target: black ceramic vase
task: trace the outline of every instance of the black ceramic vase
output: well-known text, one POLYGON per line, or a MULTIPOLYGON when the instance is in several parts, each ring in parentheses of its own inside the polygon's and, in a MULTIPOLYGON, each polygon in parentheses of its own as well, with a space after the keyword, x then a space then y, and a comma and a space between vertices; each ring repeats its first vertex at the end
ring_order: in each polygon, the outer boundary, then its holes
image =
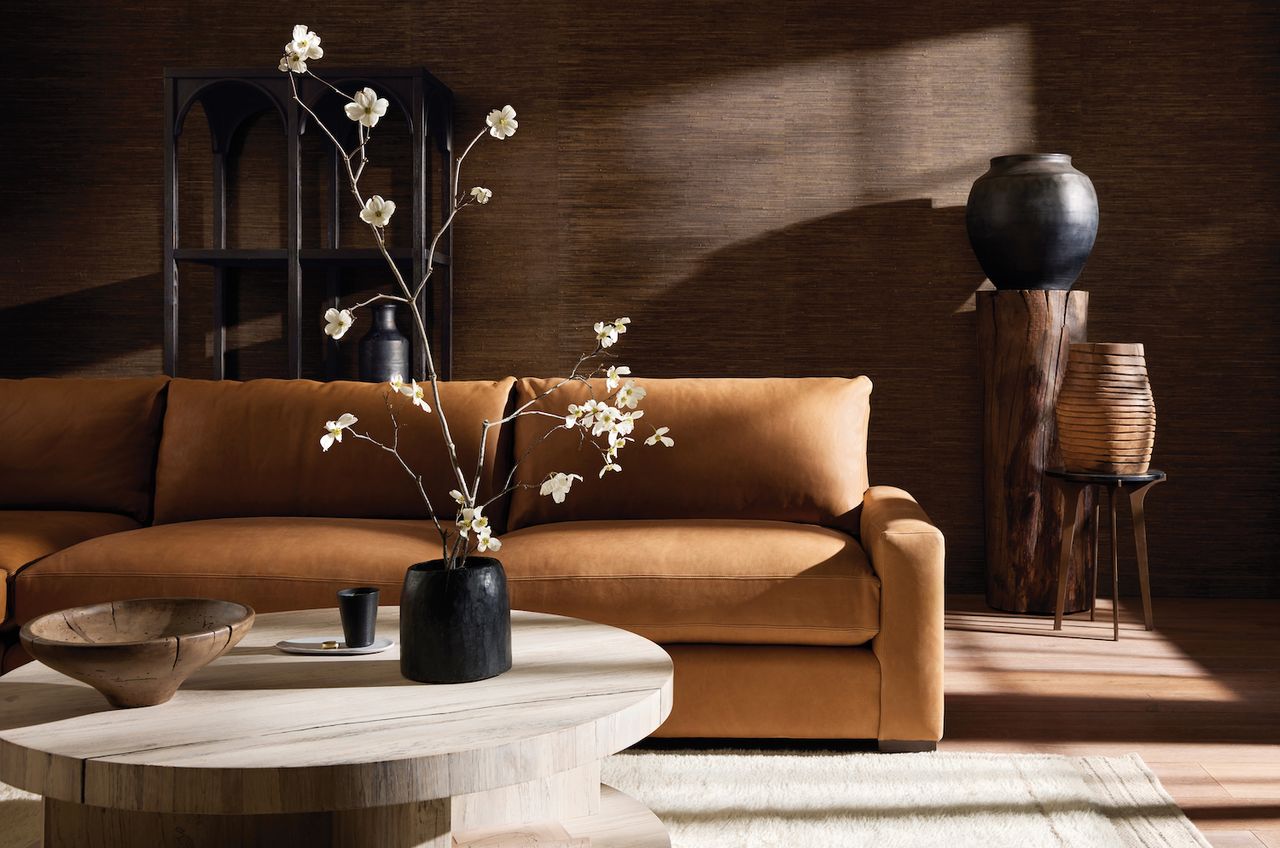
POLYGON ((401 672, 405 678, 424 683, 462 683, 490 678, 508 671, 512 664, 510 603, 504 569, 497 559, 485 557, 468 557, 464 568, 446 569, 443 559, 414 564, 407 570, 401 600, 400 632, 401 672))
POLYGON ((396 303, 381 303, 372 308, 373 322, 369 331, 361 340, 358 347, 360 380, 368 382, 388 382, 394 375, 409 376, 409 339, 399 331, 396 321, 396 303))
POLYGON ((998 289, 1069 290, 1082 270, 1094 244, 1099 220, 1096 194, 1090 178, 1072 166, 1069 154, 1018 154, 991 158, 989 170, 973 184, 966 207, 966 226, 972 247, 986 275, 998 289))

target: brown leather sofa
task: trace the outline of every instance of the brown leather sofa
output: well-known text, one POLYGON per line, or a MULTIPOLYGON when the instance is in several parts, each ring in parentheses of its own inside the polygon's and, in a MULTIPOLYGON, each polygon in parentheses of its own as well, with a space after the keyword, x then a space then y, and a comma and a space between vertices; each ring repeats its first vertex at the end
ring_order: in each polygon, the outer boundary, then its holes
MULTIPOLYGON (((641 438, 650 424, 670 426, 676 448, 630 446, 621 457, 625 472, 597 479, 598 459, 566 431, 551 436, 516 472, 520 487, 496 509, 514 606, 593 619, 633 630, 664 645, 676 661, 676 707, 658 736, 876 739, 886 749, 928 748, 942 734, 943 538, 913 499, 900 489, 867 486, 866 443, 871 383, 865 378, 647 380, 641 438), (550 471, 578 472, 584 477, 562 505, 538 495, 536 485, 550 471)), ((163 595, 214 596, 246 602, 262 612, 334 605, 334 591, 356 583, 379 586, 385 603, 396 603, 406 565, 440 555, 438 539, 425 521, 415 489, 389 455, 351 439, 325 454, 318 448, 322 422, 349 410, 375 435, 390 437, 382 386, 298 381, 214 382, 158 379, 0 381, 0 614, 4 672, 28 660, 15 640, 20 624, 50 610, 111 599, 163 595)), ((447 383, 441 393, 461 456, 477 455, 481 422, 536 396, 547 380, 509 379, 447 383)), ((403 439, 434 503, 446 503, 452 486, 437 422, 408 407, 400 413, 403 439)), ((549 418, 531 415, 503 437, 488 440, 486 491, 502 485, 513 460, 547 432, 549 418)), ((559 393, 546 408, 561 410, 573 397, 559 393)))

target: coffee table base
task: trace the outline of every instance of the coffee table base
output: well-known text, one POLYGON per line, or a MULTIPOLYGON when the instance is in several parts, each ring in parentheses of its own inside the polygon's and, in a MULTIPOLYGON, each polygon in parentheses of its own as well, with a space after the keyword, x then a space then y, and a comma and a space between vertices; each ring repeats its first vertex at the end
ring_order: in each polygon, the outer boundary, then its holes
POLYGON ((349 811, 239 816, 231 815, 144 813, 84 805, 45 798, 44 848, 128 848, 140 845, 180 848, 224 848, 229 845, 271 848, 294 844, 348 848, 558 848, 669 848, 670 841, 660 820, 641 803, 607 786, 602 786, 599 813, 560 820, 450 833, 450 799, 349 811))

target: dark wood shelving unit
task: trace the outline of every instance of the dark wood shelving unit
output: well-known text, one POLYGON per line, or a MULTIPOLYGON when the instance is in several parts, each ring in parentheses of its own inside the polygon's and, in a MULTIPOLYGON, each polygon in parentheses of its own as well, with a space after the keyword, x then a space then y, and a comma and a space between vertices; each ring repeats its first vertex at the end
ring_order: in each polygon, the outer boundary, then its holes
MULTIPOLYGON (((303 290, 314 279, 324 287, 324 302, 338 307, 344 292, 343 270, 380 267, 385 261, 376 247, 354 248, 341 246, 341 204, 350 202, 341 172, 341 157, 327 144, 329 184, 325 247, 303 247, 302 143, 310 116, 293 102, 289 76, 274 69, 166 69, 165 74, 164 369, 171 376, 178 376, 180 268, 183 263, 201 264, 213 270, 213 375, 216 380, 237 376, 228 372, 226 337, 231 275, 238 269, 280 269, 287 296, 287 377, 302 377, 303 341, 309 334, 319 339, 318 317, 302 315, 303 290), (227 245, 227 174, 236 139, 251 119, 275 112, 285 133, 286 243, 272 248, 232 248, 227 245), (179 141, 186 116, 196 102, 203 106, 212 141, 212 244, 201 247, 179 246, 179 141)), ((403 112, 409 128, 412 163, 411 246, 388 250, 395 262, 413 281, 425 274, 430 236, 448 214, 453 196, 452 91, 423 68, 325 68, 323 78, 346 91, 369 86, 403 112)), ((452 369, 452 234, 446 234, 430 260, 434 271, 417 304, 427 322, 438 374, 448 380, 452 369)), ((349 150, 355 146, 355 125, 341 114, 341 99, 320 82, 298 75, 299 95, 349 150)), ((324 375, 328 380, 341 376, 336 344, 328 340, 324 350, 324 375)), ((425 378, 426 353, 414 338, 413 376, 425 378)))
MULTIPOLYGON (((190 262, 211 266, 236 267, 283 267, 289 257, 288 250, 283 248, 238 249, 234 248, 177 248, 172 252, 177 262, 190 262)), ((348 267, 376 267, 384 265, 384 258, 376 248, 304 248, 300 252, 300 261, 303 266, 311 264, 322 266, 329 264, 348 267)), ((410 249, 390 249, 389 253, 397 263, 408 263, 414 260, 414 252, 410 249)), ((437 267, 446 267, 450 264, 448 256, 437 250, 433 260, 437 267)))

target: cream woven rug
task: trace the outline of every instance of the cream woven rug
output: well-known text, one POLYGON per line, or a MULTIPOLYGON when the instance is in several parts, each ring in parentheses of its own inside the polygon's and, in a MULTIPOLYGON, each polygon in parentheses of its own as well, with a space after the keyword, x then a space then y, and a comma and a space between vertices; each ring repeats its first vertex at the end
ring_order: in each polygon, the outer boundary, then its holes
MULTIPOLYGON (((605 781, 647 803, 669 827, 674 848, 949 848, 1038 848, 1050 846, 1176 848, 1209 846, 1137 755, 1122 758, 963 754, 783 753, 765 751, 705 752, 644 751, 618 755, 605 762, 605 781)), ((32 848, 40 837, 40 806, 37 797, 0 784, 0 848, 32 848)))
POLYGON ((951 753, 883 755, 875 753, 805 753, 758 751, 627 752, 605 761, 604 781, 644 802, 667 824, 674 848, 925 848, 1018 848, 1144 846, 1209 848, 1137 754, 1117 758, 951 753))

